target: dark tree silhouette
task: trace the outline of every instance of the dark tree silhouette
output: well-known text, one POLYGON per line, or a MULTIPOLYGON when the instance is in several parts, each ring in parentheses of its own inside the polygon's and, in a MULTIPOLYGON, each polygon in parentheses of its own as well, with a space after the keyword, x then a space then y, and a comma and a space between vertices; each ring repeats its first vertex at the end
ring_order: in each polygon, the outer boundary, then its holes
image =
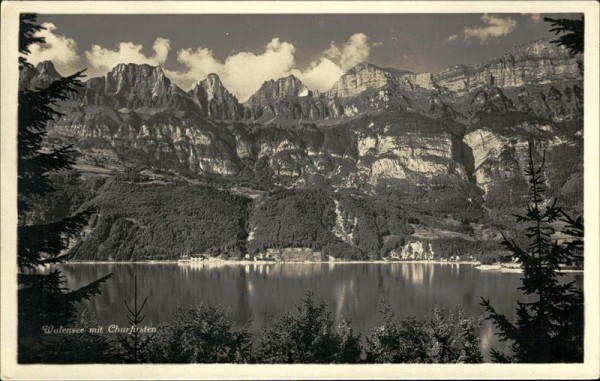
POLYGON ((583 267, 583 252, 584 224, 582 216, 572 217, 565 212, 561 211, 562 216, 561 220, 566 224, 563 233, 573 238, 566 243, 566 248, 572 255, 567 260, 566 264, 571 265, 576 264, 583 267))
POLYGON ((155 338, 150 345, 150 361, 154 363, 248 363, 252 361, 251 345, 251 336, 248 321, 239 331, 233 330, 233 325, 229 311, 219 306, 214 306, 203 302, 198 305, 187 308, 179 308, 175 313, 173 321, 169 324, 160 327, 155 338))
MULTIPOLYGON (((529 239, 529 245, 523 249, 514 240, 504 237, 505 246, 521 264, 523 271, 522 286, 518 287, 524 294, 533 296, 536 300, 529 302, 519 302, 517 309, 517 321, 513 324, 503 315, 496 312, 489 300, 481 299, 488 315, 486 319, 491 320, 499 330, 500 341, 510 341, 513 354, 504 354, 492 349, 492 356, 495 362, 524 362, 528 363, 579 362, 583 360, 583 293, 574 286, 574 282, 564 283, 559 282, 561 264, 570 264, 582 255, 573 249, 574 245, 582 247, 581 243, 559 245, 552 237, 555 231, 552 225, 562 217, 567 218, 565 213, 554 203, 544 199, 544 160, 537 168, 534 163, 533 146, 529 144, 529 164, 525 172, 529 179, 530 189, 530 202, 524 215, 515 215, 517 221, 527 224, 526 235, 529 239)), ((567 229, 578 239, 583 236, 583 221, 576 218, 574 227, 567 229)))
POLYGON ((29 45, 36 43, 45 43, 45 38, 35 36, 36 32, 46 29, 36 23, 37 15, 33 14, 21 14, 20 19, 19 44, 19 70, 32 65, 26 61, 25 55, 30 54, 29 45))
POLYGON ((360 335, 356 335, 348 322, 343 318, 336 328, 329 307, 323 302, 315 304, 313 291, 308 290, 294 313, 288 312, 275 319, 262 330, 257 351, 257 362, 266 363, 355 363, 359 362, 362 349, 360 343, 360 335))
MULTIPOLYGON (((551 42, 564 47, 569 50, 571 57, 573 57, 584 52, 584 20, 583 17, 579 20, 569 19, 560 19, 544 18, 544 21, 551 23, 552 28, 549 30, 556 35, 562 34, 561 36, 551 42)), ((583 63, 578 61, 579 70, 583 75, 583 63)))
POLYGON ((560 19, 544 18, 544 21, 551 23, 552 28, 549 30, 557 35, 561 34, 563 35, 550 42, 555 43, 568 49, 571 57, 584 52, 584 22, 583 18, 579 20, 567 19, 560 19))
POLYGON ((383 299, 380 303, 380 312, 383 318, 383 325, 371 330, 366 338, 366 362, 371 363, 480 363, 484 360, 481 354, 479 334, 482 318, 467 317, 461 307, 457 305, 457 314, 453 315, 450 311, 447 312, 435 306, 429 316, 421 320, 412 317, 401 321, 396 318, 390 305, 383 299))
MULTIPOLYGON (((19 325, 19 361, 29 361, 32 357, 24 353, 23 341, 32 338, 39 341, 43 325, 65 326, 74 322, 77 303, 90 298, 100 292, 100 284, 108 279, 112 274, 103 277, 80 289, 71 291, 64 287, 64 278, 59 271, 54 270, 46 274, 39 270, 52 263, 59 263, 67 257, 62 252, 68 248, 69 241, 80 233, 93 210, 84 210, 61 220, 42 224, 28 224, 26 216, 30 206, 30 196, 45 197, 53 190, 48 174, 57 171, 71 168, 73 151, 70 146, 54 148, 44 147, 44 138, 46 134, 48 122, 61 115, 54 108, 59 101, 66 99, 81 86, 82 71, 54 81, 48 87, 32 90, 26 88, 18 92, 18 246, 17 257, 19 269, 18 279, 20 287, 18 301, 19 325)), ((31 14, 22 14, 20 20, 19 47, 19 68, 23 69, 31 66, 26 59, 31 43, 45 43, 44 38, 36 37, 35 33, 45 28, 36 24, 37 15, 31 14)))
POLYGON ((132 330, 131 334, 125 335, 119 334, 117 339, 122 349, 121 357, 124 362, 129 363, 140 363, 147 362, 149 356, 148 347, 156 333, 147 334, 141 331, 140 325, 144 320, 143 310, 149 297, 145 298, 141 305, 138 308, 137 280, 137 276, 134 276, 134 297, 133 308, 130 307, 125 299, 124 304, 128 312, 127 318, 132 330))

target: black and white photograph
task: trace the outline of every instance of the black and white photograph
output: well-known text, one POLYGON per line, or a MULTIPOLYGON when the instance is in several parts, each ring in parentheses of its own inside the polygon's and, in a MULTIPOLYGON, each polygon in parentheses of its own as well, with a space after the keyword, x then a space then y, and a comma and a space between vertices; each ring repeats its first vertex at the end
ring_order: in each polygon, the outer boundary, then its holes
MULTIPOLYGON (((353 369, 345 378, 368 377, 367 371, 405 365, 424 373, 440 364, 455 364, 437 377, 460 377, 460 370, 492 365, 521 379, 534 375, 510 364, 574 370, 563 378, 581 374, 598 377, 598 3, 574 2, 572 8, 533 2, 529 12, 504 4, 497 12, 478 1, 450 11, 449 5, 403 11, 404 2, 311 2, 249 2, 245 5, 193 2, 160 6, 159 2, 114 2, 114 6, 63 1, 56 10, 40 2, 3 3, 3 25, 10 15, 12 39, 3 34, 2 63, 2 127, 2 332, 2 357, 37 380, 59 377, 36 369, 82 369, 71 378, 108 377, 109 373, 84 374, 88 365, 137 366, 136 377, 170 377, 165 364, 195 365, 192 377, 206 377, 202 370, 218 363, 224 377, 299 378, 303 369, 317 364, 326 369, 353 369), (261 365, 264 373, 245 373, 261 365)), ((405 372, 377 373, 389 379, 407 377, 405 372)), ((2 369, 3 378, 20 379, 18 373, 2 369)), ((492 371, 479 377, 500 377, 492 371)))

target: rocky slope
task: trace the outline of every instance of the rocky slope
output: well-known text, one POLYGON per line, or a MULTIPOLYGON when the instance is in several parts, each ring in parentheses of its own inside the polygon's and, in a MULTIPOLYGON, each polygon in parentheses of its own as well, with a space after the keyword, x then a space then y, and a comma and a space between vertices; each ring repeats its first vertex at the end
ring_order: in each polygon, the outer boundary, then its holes
POLYGON ((163 111, 179 111, 185 114, 193 114, 198 112, 198 107, 193 101, 188 94, 172 83, 166 76, 161 67, 154 67, 149 65, 119 64, 103 77, 92 78, 85 82, 85 86, 80 92, 77 100, 87 105, 104 106, 120 112, 126 112, 135 111, 143 113, 152 114, 163 111))
MULTIPOLYGON (((328 232, 320 242, 338 255, 347 249, 352 257, 376 257, 380 253, 401 252, 411 241, 402 241, 373 221, 368 234, 346 221, 344 227, 336 219, 355 198, 365 199, 360 218, 370 221, 373 204, 397 202, 396 208, 412 218, 422 232, 433 226, 439 230, 475 235, 471 224, 485 224, 494 212, 503 213, 522 204, 528 187, 522 175, 528 155, 527 144, 534 141, 538 158, 544 149, 553 157, 547 172, 562 174, 551 181, 553 189, 568 189, 573 205, 578 205, 577 173, 582 169, 562 169, 560 162, 578 152, 582 129, 583 103, 582 82, 575 58, 570 58, 565 51, 544 40, 515 48, 496 60, 475 67, 457 66, 438 73, 413 73, 362 63, 348 71, 324 94, 315 94, 294 76, 265 82, 243 105, 224 87, 217 75, 213 73, 186 92, 171 83, 159 66, 120 64, 104 77, 91 78, 76 96, 60 105, 63 116, 53 124, 48 137, 53 143, 71 142, 80 150, 79 164, 121 173, 125 167, 136 172, 168 173, 167 177, 212 183, 221 192, 232 192, 239 187, 270 192, 276 189, 326 191, 325 202, 320 195, 315 200, 334 209, 325 222, 328 232), (363 234, 369 237, 355 243, 352 238, 363 234)), ((21 72, 20 88, 33 88, 46 85, 58 75, 50 62, 21 72)), ((288 240, 257 238, 264 247, 297 244, 293 231, 288 240)), ((250 225, 241 235, 262 231, 251 217, 264 215, 255 210, 249 216, 236 209, 250 225)), ((130 224, 127 215, 99 224, 109 231, 114 223, 130 224)), ((250 208, 266 208, 268 204, 261 192, 250 208)), ((315 226, 302 230, 303 240, 309 240, 315 226)), ((285 199, 297 202, 298 194, 285 199)))
POLYGON ((253 120, 259 122, 270 122, 274 121, 283 122, 287 120, 317 120, 326 118, 329 114, 325 105, 319 97, 315 97, 312 92, 298 79, 292 75, 276 80, 272 80, 264 82, 260 89, 247 100, 244 104, 244 119, 253 120))
POLYGON ((30 90, 34 90, 38 88, 45 88, 53 81, 60 78, 61 76, 56 70, 51 61, 43 61, 34 66, 27 66, 20 72, 19 81, 19 89, 22 90, 26 89, 30 90))
POLYGON ((570 57, 567 50, 550 43, 548 39, 543 39, 514 48, 499 58, 475 67, 456 66, 435 74, 434 79, 437 85, 459 95, 467 94, 484 85, 496 86, 502 88, 513 88, 531 84, 545 84, 553 82, 581 79, 576 58, 570 57))
MULTIPOLYGON (((198 174, 257 177, 270 175, 275 185, 299 186, 322 181, 335 187, 354 187, 369 191, 375 188, 381 179, 408 179, 422 184, 422 179, 449 174, 475 182, 485 193, 488 187, 476 156, 482 145, 474 136, 489 135, 495 145, 504 145, 507 137, 524 145, 532 136, 548 144, 548 137, 560 133, 564 123, 580 120, 582 115, 582 89, 576 62, 562 49, 544 40, 514 49, 500 58, 474 68, 458 67, 434 75, 427 73, 416 74, 378 67, 367 63, 357 65, 345 74, 324 94, 314 94, 294 76, 268 81, 242 105, 224 87, 217 75, 211 74, 187 93, 171 83, 160 67, 129 64, 118 65, 104 77, 90 79, 75 100, 64 103, 65 116, 55 124, 54 134, 108 147, 123 159, 198 174), (522 135, 513 132, 528 129, 547 133, 522 135)), ((58 76, 51 63, 43 63, 23 73, 21 86, 33 86, 58 76)), ((495 152, 484 152, 488 159, 495 152)), ((505 172, 516 169, 507 165, 505 172)))
POLYGON ((201 114, 206 117, 218 120, 226 120, 235 121, 240 120, 243 116, 243 110, 236 97, 225 88, 217 74, 208 74, 207 78, 196 84, 189 92, 193 100, 200 106, 201 114))
MULTIPOLYGON (((512 49, 499 58, 475 67, 455 66, 437 73, 412 73, 395 69, 381 68, 368 63, 361 63, 349 70, 325 94, 315 94, 294 76, 267 81, 242 105, 225 89, 217 75, 212 74, 198 83, 187 93, 171 83, 161 68, 146 65, 120 64, 105 76, 88 80, 78 99, 86 104, 142 113, 154 113, 167 110, 184 112, 188 115, 197 114, 215 120, 270 122, 293 124, 298 121, 320 124, 333 124, 366 112, 383 112, 392 109, 405 109, 437 118, 450 118, 466 124, 482 107, 486 111, 510 111, 515 109, 559 122, 582 117, 582 79, 577 65, 579 58, 571 58, 566 50, 544 39, 512 49)), ((20 80, 20 87, 43 85, 58 75, 50 62, 23 71, 20 80)))

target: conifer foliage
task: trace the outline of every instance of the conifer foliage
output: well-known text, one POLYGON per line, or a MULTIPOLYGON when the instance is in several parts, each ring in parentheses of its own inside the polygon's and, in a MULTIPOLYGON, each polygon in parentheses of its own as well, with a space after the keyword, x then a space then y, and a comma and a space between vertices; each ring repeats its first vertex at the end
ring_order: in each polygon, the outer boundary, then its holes
POLYGON ((563 35, 550 42, 555 43, 568 49, 571 56, 583 53, 584 49, 584 23, 583 19, 578 20, 574 19, 560 19, 544 18, 544 21, 551 23, 552 28, 549 30, 557 35, 561 34, 563 35))
MULTIPOLYGON (((21 346, 22 339, 40 337, 42 325, 65 326, 74 322, 76 303, 90 298, 100 292, 100 284, 109 278, 112 273, 80 289, 70 291, 64 287, 64 278, 57 269, 45 274, 41 270, 48 264, 61 262, 67 257, 61 253, 68 247, 70 239, 78 236, 93 210, 85 210, 58 221, 49 221, 43 224, 29 224, 26 217, 29 209, 29 198, 33 196, 42 197, 47 196, 53 189, 48 175, 53 172, 71 168, 73 149, 69 146, 49 148, 44 146, 44 138, 47 131, 48 123, 61 115, 54 108, 59 101, 65 100, 81 86, 82 70, 72 75, 58 79, 45 88, 18 90, 18 236, 19 296, 19 317, 20 361, 27 361, 32 358, 25 354, 26 349, 21 346)), ((36 23, 37 17, 33 14, 22 14, 20 20, 19 47, 19 65, 20 71, 31 66, 26 59, 31 44, 40 44, 45 43, 44 39, 35 34, 45 28, 36 23)))
POLYGON ((122 349, 121 354, 122 360, 127 363, 140 363, 147 362, 149 354, 148 347, 156 333, 145 334, 140 326, 145 319, 143 311, 149 297, 145 298, 140 306, 138 306, 137 276, 134 276, 134 301, 132 308, 124 299, 124 304, 128 312, 127 316, 132 332, 127 335, 119 334, 117 339, 122 349))
POLYGON ((529 180, 530 202, 524 215, 515 215, 517 221, 526 224, 526 235, 529 239, 528 247, 521 247, 514 240, 504 237, 504 245, 522 265, 523 273, 522 284, 519 288, 526 295, 531 295, 534 300, 529 302, 519 302, 517 309, 517 320, 514 324, 493 308, 489 300, 482 299, 482 304, 488 314, 487 319, 492 321, 499 330, 500 339, 511 343, 512 354, 504 354, 492 349, 492 356, 495 362, 524 362, 528 363, 579 362, 583 360, 583 293, 575 287, 574 282, 566 283, 560 281, 560 265, 568 265, 581 258, 581 252, 574 248, 582 248, 583 222, 581 218, 571 219, 556 204, 545 199, 544 159, 539 167, 534 164, 533 145, 529 144, 529 164, 525 172, 529 180), (552 237, 555 232, 553 226, 560 218, 568 222, 567 233, 575 239, 568 244, 560 244, 552 237))
MULTIPOLYGON (((45 88, 32 90, 26 89, 20 90, 18 96, 18 207, 19 211, 18 258, 19 267, 32 269, 40 265, 59 262, 62 258, 58 256, 68 245, 69 240, 79 233, 93 210, 86 210, 61 220, 41 225, 28 224, 25 216, 29 208, 28 198, 35 195, 44 196, 53 191, 49 177, 49 173, 71 168, 73 151, 71 146, 49 148, 44 146, 44 140, 49 122, 62 115, 53 108, 57 103, 65 100, 81 86, 82 70, 72 75, 58 79, 45 88)), ((19 62, 21 70, 30 65, 25 58, 31 44, 45 42, 43 38, 35 37, 35 33, 44 28, 35 24, 36 16, 31 14, 23 14, 21 18, 21 26, 19 43, 20 53, 19 62)))
POLYGON ((360 336, 354 333, 349 321, 342 319, 336 327, 331 311, 325 303, 315 303, 313 290, 308 290, 294 312, 288 312, 278 318, 274 319, 262 330, 257 352, 258 362, 273 363, 356 363, 360 361, 361 350, 360 336))
POLYGON ((479 332, 482 320, 466 316, 461 306, 458 306, 456 315, 435 306, 427 318, 420 320, 413 317, 401 321, 396 318, 388 302, 382 301, 380 305, 380 312, 383 318, 383 324, 379 327, 372 329, 366 338, 366 345, 365 350, 367 363, 481 363, 483 359, 480 349, 479 332))
POLYGON ((240 330, 234 330, 229 310, 222 307, 211 305, 203 302, 195 306, 187 308, 180 308, 176 311, 172 323, 159 327, 157 334, 149 344, 149 362, 158 363, 251 363, 251 336, 248 323, 240 330))
MULTIPOLYGON (((560 19, 544 18, 544 21, 551 23, 552 28, 549 30, 559 36, 557 39, 550 41, 569 50, 570 57, 573 57, 584 52, 584 19, 576 20, 578 19, 560 19)), ((583 62, 578 60, 578 67, 581 74, 583 75, 583 62)))

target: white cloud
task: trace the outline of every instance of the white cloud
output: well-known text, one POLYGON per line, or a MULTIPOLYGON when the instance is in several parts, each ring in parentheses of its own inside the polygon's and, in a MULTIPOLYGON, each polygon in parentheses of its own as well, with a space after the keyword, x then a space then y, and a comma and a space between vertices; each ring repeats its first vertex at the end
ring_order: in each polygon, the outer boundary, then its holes
POLYGON ((370 43, 367 36, 362 33, 353 34, 340 48, 333 42, 322 54, 304 70, 296 68, 295 57, 296 50, 293 44, 274 38, 266 45, 263 52, 257 54, 250 52, 240 52, 229 56, 223 61, 217 60, 210 49, 200 47, 195 50, 189 49, 182 49, 177 54, 177 60, 185 66, 185 71, 166 71, 167 75, 177 84, 184 89, 188 89, 211 73, 216 73, 221 79, 226 88, 238 97, 239 101, 244 101, 260 88, 263 82, 287 76, 291 74, 296 76, 312 90, 327 91, 347 69, 361 62, 368 60, 371 48, 381 45, 378 43, 370 43))
POLYGON ((517 26, 517 22, 510 18, 505 18, 484 14, 480 19, 488 26, 478 27, 466 27, 462 30, 466 41, 472 38, 477 39, 483 44, 488 38, 505 36, 511 33, 517 26))
POLYGON ((455 34, 449 36, 444 40, 447 42, 453 42, 457 40, 458 36, 455 34))
POLYGON ((352 35, 342 47, 338 47, 333 40, 329 48, 324 52, 327 57, 338 60, 340 66, 344 71, 354 66, 359 63, 364 62, 369 58, 371 47, 377 47, 383 44, 379 42, 373 43, 369 43, 369 38, 363 33, 357 33, 352 35))
POLYGON ((312 63, 305 71, 293 70, 291 74, 292 74, 299 78, 308 88, 322 92, 329 90, 332 86, 345 72, 341 67, 329 59, 322 57, 317 61, 312 63))
MULTIPOLYGON (((312 90, 323 92, 329 89, 348 69, 357 64, 368 60, 372 48, 383 45, 379 42, 372 43, 364 33, 355 33, 339 47, 334 41, 305 69, 298 68, 295 60, 296 48, 292 43, 283 41, 276 37, 267 43, 261 53, 243 52, 233 53, 223 60, 218 60, 211 49, 203 47, 182 49, 177 52, 176 59, 184 68, 176 70, 164 69, 168 77, 185 90, 189 89, 196 83, 204 79, 209 73, 216 73, 227 88, 243 102, 259 89, 263 82, 287 76, 291 74, 296 76, 312 90)), ((160 37, 155 39, 152 49, 153 53, 148 55, 143 52, 145 46, 131 42, 121 42, 113 48, 108 48, 98 45, 94 45, 84 53, 88 77, 104 75, 119 63, 151 64, 165 66, 171 47, 170 40, 160 37)), ((54 25, 48 23, 49 29, 44 36, 49 43, 48 47, 33 47, 35 63, 47 58, 63 66, 74 65, 80 61, 74 41, 63 36, 53 35, 54 25)))
POLYGON ((166 70, 167 75, 182 87, 187 88, 191 87, 197 80, 207 76, 208 74, 221 72, 222 63, 220 63, 214 58, 212 50, 204 48, 198 48, 195 52, 188 48, 180 50, 177 54, 177 60, 186 66, 187 70, 188 71, 182 72, 166 70))
POLYGON ((176 83, 184 89, 188 89, 195 83, 203 79, 210 73, 216 73, 221 79, 226 88, 236 95, 241 100, 245 100, 257 90, 265 81, 289 75, 295 64, 294 58, 295 48, 291 43, 283 42, 278 38, 274 38, 266 45, 263 53, 257 54, 250 52, 240 52, 227 57, 224 62, 217 61, 210 49, 199 48, 194 51, 190 49, 182 49, 177 54, 177 60, 185 66, 186 70, 182 72, 174 71, 166 71, 168 76, 176 83))
POLYGON ((130 42, 123 42, 119 43, 116 50, 107 49, 97 45, 93 45, 91 49, 85 52, 85 56, 88 62, 90 75, 102 75, 120 63, 128 63, 158 65, 164 65, 166 61, 170 47, 170 40, 163 38, 156 38, 153 47, 154 54, 150 56, 146 56, 142 51, 143 45, 130 42))
POLYGON ((339 48, 334 41, 331 42, 329 48, 324 51, 322 56, 315 61, 311 63, 307 69, 303 71, 296 70, 292 73, 310 88, 322 92, 329 90, 334 83, 350 68, 369 59, 371 48, 377 47, 383 44, 379 42, 371 43, 368 37, 363 33, 355 33, 339 48))
POLYGON ((33 44, 29 46, 31 52, 27 57, 27 61, 32 64, 36 64, 43 61, 49 60, 54 63, 56 68, 61 74, 66 75, 71 74, 78 66, 80 58, 77 52, 77 45, 74 40, 55 33, 56 27, 54 23, 43 23, 42 26, 47 29, 39 31, 34 36, 41 37, 45 38, 46 44, 33 44))

